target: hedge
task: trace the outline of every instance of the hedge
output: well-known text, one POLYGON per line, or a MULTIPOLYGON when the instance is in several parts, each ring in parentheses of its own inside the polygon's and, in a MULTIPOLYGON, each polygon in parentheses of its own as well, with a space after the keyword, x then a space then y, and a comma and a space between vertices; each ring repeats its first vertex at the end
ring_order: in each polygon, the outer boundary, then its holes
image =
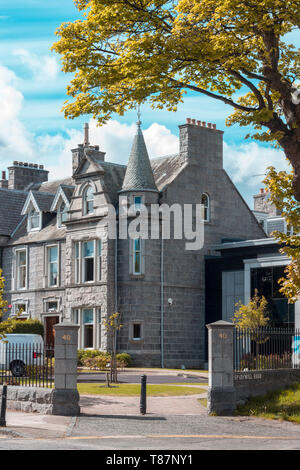
MULTIPOLYGON (((110 362, 110 357, 111 357, 109 353, 97 350, 87 350, 79 349, 78 352, 78 366, 87 366, 89 363, 92 367, 93 362, 92 358, 100 358, 94 362, 96 363, 98 362, 104 364, 110 362)), ((117 353, 116 356, 117 362, 122 363, 126 367, 130 367, 132 364, 132 360, 131 356, 127 353, 117 353)))
POLYGON ((44 327, 43 323, 36 319, 29 319, 22 321, 15 319, 11 320, 7 320, 0 323, 2 327, 7 325, 8 331, 11 334, 37 334, 42 336, 43 338, 44 334, 44 327))

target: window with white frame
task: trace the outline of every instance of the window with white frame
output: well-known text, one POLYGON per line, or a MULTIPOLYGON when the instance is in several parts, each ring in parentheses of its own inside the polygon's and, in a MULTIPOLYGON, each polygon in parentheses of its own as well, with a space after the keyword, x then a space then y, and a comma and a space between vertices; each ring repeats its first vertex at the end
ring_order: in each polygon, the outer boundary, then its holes
POLYGON ((24 301, 20 300, 21 301, 16 301, 13 303, 12 316, 16 316, 19 315, 22 317, 28 317, 28 301, 24 301))
POLYGON ((137 321, 133 321, 130 323, 129 332, 129 339, 132 341, 137 341, 135 342, 142 341, 143 339, 143 322, 136 320, 137 321))
POLYGON ((44 301, 44 311, 47 312, 51 313, 52 312, 57 312, 59 309, 58 305, 58 301, 56 300, 46 300, 48 301, 44 301))
POLYGON ((102 265, 101 261, 102 255, 102 247, 101 240, 90 240, 88 241, 75 242, 75 254, 74 252, 75 260, 75 283, 88 283, 102 280, 101 279, 101 275, 102 265))
POLYGON ((32 208, 28 214, 28 231, 40 230, 41 215, 40 212, 36 211, 36 210, 33 206, 32 208))
POLYGON ((47 273, 48 285, 49 287, 53 287, 58 286, 58 245, 54 245, 52 246, 48 246, 47 249, 47 273))
POLYGON ((84 215, 93 214, 94 212, 94 193, 93 189, 90 185, 84 190, 83 197, 83 213, 84 215))
POLYGON ((138 239, 134 239, 132 240, 133 248, 133 268, 132 273, 136 275, 142 274, 142 241, 139 237, 138 239))
POLYGON ((97 349, 101 348, 101 308, 90 308, 79 308, 73 309, 72 314, 72 322, 80 326, 79 331, 79 343, 78 345, 79 349, 97 349))
POLYGON ((24 289, 27 287, 27 252, 26 248, 21 250, 17 250, 16 253, 16 286, 15 286, 17 290, 24 289))
POLYGON ((201 203, 204 207, 204 222, 209 222, 210 220, 210 199, 208 195, 209 194, 203 193, 201 197, 201 203))
POLYGON ((65 203, 63 200, 58 208, 57 217, 57 221, 58 227, 61 227, 68 219, 68 207, 65 203))

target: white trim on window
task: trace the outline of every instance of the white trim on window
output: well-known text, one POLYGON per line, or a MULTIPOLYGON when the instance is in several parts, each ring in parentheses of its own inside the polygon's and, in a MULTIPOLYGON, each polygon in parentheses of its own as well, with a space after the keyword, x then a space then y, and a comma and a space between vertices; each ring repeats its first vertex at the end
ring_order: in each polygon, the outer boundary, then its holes
POLYGON ((26 290, 28 287, 28 249, 29 248, 26 247, 22 248, 17 248, 15 251, 15 266, 14 285, 14 289, 17 290, 26 290), (25 257, 21 256, 25 254, 25 257))
POLYGON ((74 282, 77 284, 87 284, 94 283, 102 280, 102 243, 101 239, 94 239, 88 240, 78 241, 74 242, 73 250, 74 268, 74 282), (91 250, 91 246, 93 247, 91 250))
POLYGON ((101 307, 89 307, 87 306, 85 307, 72 308, 72 317, 71 319, 72 323, 78 324, 80 328, 78 334, 78 349, 101 349, 101 307))

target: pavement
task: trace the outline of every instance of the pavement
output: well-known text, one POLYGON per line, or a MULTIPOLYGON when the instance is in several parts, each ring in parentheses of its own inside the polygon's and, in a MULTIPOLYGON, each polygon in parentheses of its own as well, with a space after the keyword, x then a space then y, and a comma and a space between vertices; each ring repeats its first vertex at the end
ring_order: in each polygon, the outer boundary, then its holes
MULTIPOLYGON (((48 415, 33 413, 25 413, 8 409, 6 413, 6 427, 0 427, 0 440, 6 436, 32 438, 38 437, 43 438, 54 438, 68 436, 73 428, 76 419, 68 417, 48 415)), ((140 416, 140 397, 135 397, 80 395, 80 417, 99 416, 131 416, 136 417, 140 416)), ((148 383, 177 383, 182 382, 201 385, 201 388, 206 389, 206 385, 201 384, 207 382, 208 374, 204 372, 164 370, 132 368, 120 373, 117 379, 122 383, 140 383, 140 376, 146 374, 148 383)), ((196 399, 206 397, 206 393, 197 394, 195 389, 195 395, 172 397, 147 397, 147 411, 146 415, 150 417, 166 415, 206 415, 206 409, 196 399)), ((99 374, 85 373, 90 377, 94 376, 94 381, 105 382, 105 374, 99 374)))
MULTIPOLYGON (((134 450, 158 450, 162 449, 187 450, 300 450, 300 428, 298 424, 248 417, 220 417, 208 416, 206 410, 197 399, 206 397, 206 392, 193 395, 173 397, 147 397, 147 415, 141 415, 139 408, 139 397, 97 396, 81 396, 81 414, 77 417, 68 417, 36 414, 7 410, 6 418, 7 428, 0 428, 0 450, 134 450)), ((173 377, 176 372, 149 371, 135 370, 132 374, 133 378, 146 371, 148 377, 161 375, 173 377)), ((207 373, 187 373, 191 378, 207 379, 207 373)), ((200 388, 208 388, 202 384, 200 388)), ((187 382, 190 377, 185 377, 187 382)))

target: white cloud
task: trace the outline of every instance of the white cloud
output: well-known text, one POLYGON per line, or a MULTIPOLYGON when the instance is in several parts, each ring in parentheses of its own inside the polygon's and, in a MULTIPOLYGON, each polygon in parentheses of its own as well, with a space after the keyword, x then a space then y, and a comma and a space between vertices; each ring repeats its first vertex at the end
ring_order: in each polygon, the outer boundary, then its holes
MULTIPOLYGON (((15 160, 44 164, 50 172, 50 179, 59 179, 71 175, 71 150, 83 142, 83 130, 72 128, 53 135, 47 134, 37 135, 33 132, 29 132, 21 117, 24 107, 24 98, 18 87, 21 81, 8 67, 0 66, 0 100, 1 104, 0 123, 0 156, 1 166, 3 170, 15 160)), ((290 170, 288 163, 281 151, 263 146, 254 142, 238 145, 228 144, 224 142, 224 167, 247 201, 251 204, 252 195, 257 192, 262 183, 267 167, 272 165, 278 170, 290 170)), ((97 126, 95 121, 91 119, 89 123, 91 145, 99 145, 100 149, 106 153, 106 160, 114 163, 127 164, 134 135, 136 131, 136 124, 128 124, 113 120, 101 127, 97 126)), ((147 128, 143 128, 144 135, 150 159, 178 152, 179 146, 179 139, 167 127, 154 122, 147 128)))
POLYGON ((273 166, 278 170, 283 170, 290 171, 290 168, 283 152, 273 148, 263 146, 253 142, 237 146, 228 144, 224 141, 224 166, 226 170, 230 175, 234 183, 239 184, 244 184, 250 187, 254 187, 261 183, 268 167, 273 166))
POLYGON ((19 58, 22 63, 30 70, 34 77, 38 81, 50 81, 56 78, 58 74, 59 70, 58 62, 56 57, 47 55, 39 56, 23 48, 14 49, 12 53, 19 58))

